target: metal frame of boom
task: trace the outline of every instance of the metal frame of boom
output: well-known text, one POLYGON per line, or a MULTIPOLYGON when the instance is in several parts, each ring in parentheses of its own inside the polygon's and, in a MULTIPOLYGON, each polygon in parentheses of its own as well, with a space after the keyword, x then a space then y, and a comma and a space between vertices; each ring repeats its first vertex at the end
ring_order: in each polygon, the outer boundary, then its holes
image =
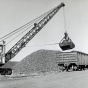
POLYGON ((26 44, 39 32, 50 20, 59 10, 61 7, 66 6, 64 5, 66 4, 62 3, 59 5, 51 12, 40 21, 41 22, 36 23, 36 25, 34 25, 34 27, 26 34, 11 48, 5 55, 5 63, 12 59, 15 55, 16 56, 17 53, 24 47, 25 47, 26 44))

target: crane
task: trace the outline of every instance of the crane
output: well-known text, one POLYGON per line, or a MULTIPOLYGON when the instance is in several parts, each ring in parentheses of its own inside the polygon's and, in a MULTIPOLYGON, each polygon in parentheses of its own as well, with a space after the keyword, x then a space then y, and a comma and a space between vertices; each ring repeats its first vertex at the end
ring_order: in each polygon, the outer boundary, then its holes
MULTIPOLYGON (((14 46, 3 55, 1 53, 0 54, 1 55, 3 56, 0 56, 0 61, 1 59, 0 66, 2 66, 14 57, 20 52, 31 39, 45 26, 51 19, 59 10, 60 8, 65 6, 64 2, 63 4, 62 2, 61 4, 57 6, 44 17, 37 23, 38 22, 34 23, 34 24, 33 28, 20 39, 14 46), (4 57, 4 61, 3 63, 3 59, 4 57)), ((8 75, 12 73, 12 72, 10 68, 0 68, 0 74, 8 74, 8 75)), ((4 41, 2 45, 0 45, 1 46, 0 49, 2 52, 3 53, 4 52, 4 48, 5 46, 4 41)))

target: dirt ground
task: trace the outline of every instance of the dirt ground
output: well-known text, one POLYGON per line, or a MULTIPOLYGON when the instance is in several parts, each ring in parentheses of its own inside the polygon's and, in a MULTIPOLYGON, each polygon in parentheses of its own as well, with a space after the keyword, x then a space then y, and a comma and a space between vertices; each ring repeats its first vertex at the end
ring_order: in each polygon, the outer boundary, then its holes
POLYGON ((68 72, 63 72, 57 73, 59 72, 52 73, 48 73, 44 75, 43 74, 41 75, 32 76, 24 77, 4 77, 0 76, 0 88, 88 88, 88 70, 84 71, 80 71, 68 72))

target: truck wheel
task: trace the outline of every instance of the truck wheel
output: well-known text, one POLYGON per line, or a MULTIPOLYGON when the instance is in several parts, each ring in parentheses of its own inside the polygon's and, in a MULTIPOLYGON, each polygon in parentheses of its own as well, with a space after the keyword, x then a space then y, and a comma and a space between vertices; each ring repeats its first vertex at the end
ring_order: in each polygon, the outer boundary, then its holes
POLYGON ((7 73, 7 75, 11 75, 12 73, 12 71, 8 70, 7 73))
POLYGON ((0 73, 2 74, 0 75, 5 75, 5 71, 4 71, 0 73))

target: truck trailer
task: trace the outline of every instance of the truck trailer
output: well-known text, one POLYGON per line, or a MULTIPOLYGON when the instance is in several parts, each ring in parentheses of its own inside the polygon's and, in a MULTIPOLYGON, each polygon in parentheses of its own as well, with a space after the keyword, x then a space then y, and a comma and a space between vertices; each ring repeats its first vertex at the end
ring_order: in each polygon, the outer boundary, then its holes
POLYGON ((58 67, 59 65, 61 69, 64 70, 68 71, 69 70, 86 70, 84 69, 88 67, 88 54, 78 51, 72 51, 70 52, 61 52, 56 54, 56 63, 58 63, 58 67))

